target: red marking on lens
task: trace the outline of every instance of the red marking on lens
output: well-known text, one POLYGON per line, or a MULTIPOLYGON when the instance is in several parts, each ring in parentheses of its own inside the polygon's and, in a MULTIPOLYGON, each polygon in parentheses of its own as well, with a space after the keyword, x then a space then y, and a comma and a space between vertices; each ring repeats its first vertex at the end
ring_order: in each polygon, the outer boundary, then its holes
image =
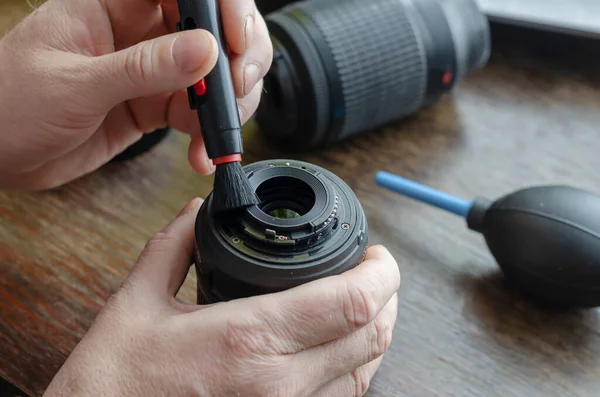
POLYGON ((442 80, 444 85, 448 85, 452 83, 453 77, 453 73, 450 71, 446 71, 443 75, 443 76, 442 80))

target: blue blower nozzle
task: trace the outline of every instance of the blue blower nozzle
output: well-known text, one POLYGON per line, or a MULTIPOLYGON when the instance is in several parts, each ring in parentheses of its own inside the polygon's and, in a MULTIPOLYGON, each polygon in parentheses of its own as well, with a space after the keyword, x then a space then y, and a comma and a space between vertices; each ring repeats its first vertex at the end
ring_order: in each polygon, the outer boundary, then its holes
POLYGON ((458 198, 426 186, 393 174, 381 171, 376 174, 376 181, 377 185, 400 194, 430 205, 449 212, 462 217, 466 219, 475 201, 469 201, 458 198))

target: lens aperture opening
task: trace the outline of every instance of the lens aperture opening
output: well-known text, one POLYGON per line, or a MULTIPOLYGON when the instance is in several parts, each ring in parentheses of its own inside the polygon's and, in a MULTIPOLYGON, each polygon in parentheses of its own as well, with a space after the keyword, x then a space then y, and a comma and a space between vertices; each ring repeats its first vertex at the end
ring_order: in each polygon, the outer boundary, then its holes
POLYGON ((301 217, 311 211, 315 204, 316 200, 316 196, 312 187, 302 180, 288 176, 278 176, 266 180, 257 187, 256 193, 261 203, 259 207, 261 211, 270 216, 280 219, 293 219, 301 217))

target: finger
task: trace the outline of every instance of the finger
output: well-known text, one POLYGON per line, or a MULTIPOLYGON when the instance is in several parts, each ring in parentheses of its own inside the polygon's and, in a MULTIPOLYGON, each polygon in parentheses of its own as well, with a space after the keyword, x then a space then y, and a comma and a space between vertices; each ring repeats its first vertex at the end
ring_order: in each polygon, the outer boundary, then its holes
POLYGON ((116 107, 109 111, 101 126, 89 137, 77 145, 73 146, 71 150, 52 160, 32 172, 22 175, 20 182, 22 186, 35 190, 47 189, 57 187, 89 173, 97 169, 142 137, 142 132, 137 128, 126 107, 122 105, 116 107))
MULTIPOLYGON (((187 94, 184 90, 174 94, 169 105, 167 120, 169 125, 176 130, 191 135, 191 143, 188 152, 188 159, 193 169, 197 172, 203 175, 208 175, 213 173, 215 168, 211 160, 208 158, 201 133, 199 120, 197 112, 190 109, 187 94)), ((262 89, 263 85, 261 81, 248 96, 237 101, 242 124, 246 123, 251 116, 256 112, 262 93, 262 89)))
POLYGON ((127 102, 128 108, 138 130, 145 133, 151 132, 157 129, 162 128, 168 124, 168 111, 169 105, 173 97, 172 94, 160 94, 151 96, 133 99, 127 102))
POLYGON ((261 15, 257 12, 256 21, 256 25, 253 44, 243 55, 233 56, 231 59, 231 67, 235 88, 236 94, 238 98, 242 98, 252 92, 255 87, 263 78, 271 66, 273 58, 273 50, 272 45, 266 25, 261 15))
POLYGON ((321 386, 333 380, 382 356, 387 350, 391 344, 394 325, 396 321, 398 300, 396 293, 394 295, 373 322, 348 336, 302 351, 291 356, 292 365, 298 368, 297 373, 303 373, 306 377, 305 381, 321 386))
MULTIPOLYGON (((167 113, 167 121, 170 126, 176 130, 192 136, 201 135, 200 125, 198 117, 198 113, 190 108, 186 91, 179 91, 174 93, 171 99, 167 113)), ((258 108, 263 91, 263 81, 261 80, 247 96, 237 100, 240 118, 243 125, 251 118, 258 108)))
MULTIPOLYGON (((222 15, 223 26, 228 46, 230 50, 239 55, 243 54, 255 43, 255 26, 260 15, 255 6, 254 0, 220 0, 220 7, 222 15)), ((176 0, 164 0, 161 5, 165 27, 170 31, 174 31, 177 23, 180 17, 176 0)))
POLYGON ((191 135, 191 140, 188 152, 188 160, 193 169, 197 172, 203 175, 208 175, 214 172, 214 166, 208 157, 204 144, 203 138, 201 134, 200 123, 198 117, 198 113, 190 108, 186 91, 178 91, 172 96, 167 113, 167 120, 169 125, 176 130, 191 135))
POLYGON ((380 366, 383 359, 383 355, 375 360, 357 369, 334 380, 326 385, 314 395, 317 397, 360 397, 365 395, 370 386, 372 380, 380 366))
POLYGON ((147 291, 158 297, 173 300, 185 279, 192 261, 194 245, 194 226, 197 213, 202 203, 202 199, 195 199, 188 203, 173 221, 160 232, 148 241, 129 277, 136 281, 136 285, 140 285, 147 291))
POLYGON ((346 336, 370 324, 400 287, 400 275, 397 264, 389 252, 382 245, 369 248, 365 261, 355 268, 343 274, 322 279, 280 293, 257 297, 246 301, 247 309, 253 311, 255 315, 268 323, 271 328, 281 330, 282 343, 286 346, 287 353, 293 353, 346 336))
POLYGON ((215 167, 212 162, 209 158, 206 150, 202 136, 194 135, 191 139, 190 145, 188 151, 188 160, 190 164, 194 170, 202 175, 210 175, 215 171, 215 167))
POLYGON ((256 19, 258 12, 255 6, 254 0, 220 0, 220 6, 222 17, 224 31, 228 46, 230 50, 239 55, 243 54, 253 45, 256 19))
POLYGON ((91 67, 95 77, 93 81, 94 97, 103 107, 112 107, 121 102, 136 98, 179 91, 193 85, 207 75, 215 65, 218 53, 215 39, 210 33, 198 29, 164 36, 151 40, 145 41, 118 52, 91 59, 91 67))
POLYGON ((180 20, 180 16, 177 1, 175 0, 164 0, 161 4, 162 11, 163 15, 163 21, 167 30, 171 33, 175 32, 177 24, 180 20))
MULTIPOLYGON (((160 5, 160 0, 105 0, 100 2, 104 7, 108 16, 112 30, 116 50, 120 50, 131 46, 148 37, 157 37, 167 32, 164 26, 162 11, 160 5)), ((82 3, 81 1, 73 0, 69 1, 76 3, 82 3)))
POLYGON ((238 106, 242 123, 246 123, 254 114, 258 108, 263 91, 263 80, 260 80, 254 87, 250 93, 246 96, 244 98, 238 99, 238 106))
MULTIPOLYGON (((241 0, 221 0, 222 4, 223 20, 229 47, 232 52, 230 59, 231 68, 234 79, 234 85, 237 97, 241 98, 249 94, 270 68, 273 56, 273 51, 269 33, 265 22, 262 16, 253 5, 253 1, 241 0), (241 21, 241 16, 244 16, 244 25, 235 25, 241 21), (240 44, 243 36, 244 45, 240 44)), ((162 4, 164 18, 167 30, 173 28, 179 19, 177 4, 173 1, 167 1, 162 4)))
POLYGON ((201 133, 199 120, 197 111, 190 108, 188 96, 187 92, 185 90, 181 90, 174 93, 169 104, 169 107, 167 111, 167 120, 169 125, 174 129, 192 136, 199 135, 201 133))

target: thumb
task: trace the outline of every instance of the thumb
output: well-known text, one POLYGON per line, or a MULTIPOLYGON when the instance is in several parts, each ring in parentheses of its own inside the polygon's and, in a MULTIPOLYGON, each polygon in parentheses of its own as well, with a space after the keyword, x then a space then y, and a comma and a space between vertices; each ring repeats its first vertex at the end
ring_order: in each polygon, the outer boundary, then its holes
POLYGON ((193 85, 207 75, 215 65, 218 57, 218 46, 214 37, 207 31, 197 29, 163 36, 150 40, 141 42, 133 46, 117 52, 94 58, 93 65, 96 86, 94 90, 96 99, 106 106, 113 107, 121 102, 140 97, 169 93, 181 90, 193 85))
POLYGON ((175 219, 160 232, 150 239, 145 246, 125 283, 132 283, 143 290, 161 298, 170 297, 175 297, 186 277, 193 260, 193 253, 195 241, 194 225, 197 214, 203 201, 199 199, 195 199, 188 203, 175 219))

